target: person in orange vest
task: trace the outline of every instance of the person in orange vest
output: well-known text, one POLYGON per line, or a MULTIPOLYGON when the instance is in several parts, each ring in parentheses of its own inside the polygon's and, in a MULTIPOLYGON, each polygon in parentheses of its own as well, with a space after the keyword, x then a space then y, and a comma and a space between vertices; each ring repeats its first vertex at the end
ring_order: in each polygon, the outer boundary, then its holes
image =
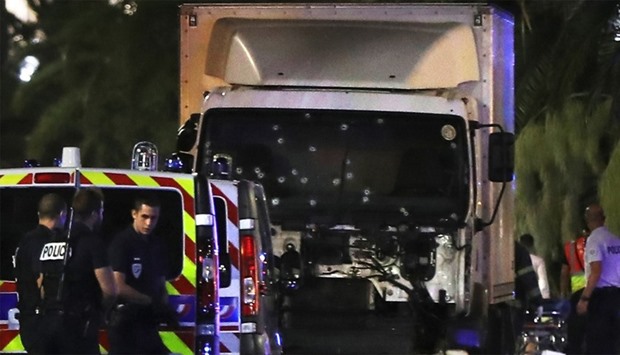
POLYGON ((561 296, 570 300, 571 310, 567 320, 567 343, 566 354, 584 354, 584 336, 586 328, 586 320, 585 316, 577 314, 576 307, 586 284, 585 269, 585 262, 584 258, 586 242, 589 232, 586 228, 576 239, 563 244, 563 257, 560 282, 560 288, 561 296))

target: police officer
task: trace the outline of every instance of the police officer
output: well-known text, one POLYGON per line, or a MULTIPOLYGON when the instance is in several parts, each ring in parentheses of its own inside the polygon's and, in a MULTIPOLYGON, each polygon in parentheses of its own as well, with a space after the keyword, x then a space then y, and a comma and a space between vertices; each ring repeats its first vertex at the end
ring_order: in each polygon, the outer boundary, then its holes
POLYGON ((44 353, 38 338, 41 312, 41 295, 38 283, 39 275, 39 258, 43 245, 53 239, 54 235, 62 235, 62 229, 65 225, 67 210, 66 204, 59 195, 51 193, 43 196, 38 205, 38 226, 27 234, 21 239, 15 254, 15 271, 17 284, 20 333, 21 340, 27 353, 44 353))
POLYGON ((103 194, 98 188, 85 188, 77 191, 73 199, 73 208, 74 218, 67 237, 58 238, 44 245, 40 255, 42 279, 44 325, 41 334, 46 346, 45 353, 85 354, 99 354, 98 332, 101 324, 104 305, 113 303, 117 293, 102 239, 97 233, 103 219, 103 194))
POLYGON ((578 313, 587 315, 586 342, 586 353, 591 354, 620 354, 620 272, 620 238, 613 234, 604 226, 605 218, 604 212, 601 206, 595 203, 588 206, 585 213, 585 220, 591 233, 587 240, 585 257, 586 265, 586 275, 587 281, 577 306, 578 313))
POLYGON ((160 319, 157 314, 162 310, 168 310, 167 305, 168 297, 165 286, 165 258, 160 241, 153 233, 160 217, 160 203, 156 197, 152 195, 136 197, 131 213, 133 223, 115 237, 109 249, 111 263, 114 273, 114 278, 119 291, 119 304, 109 326, 110 354, 158 354, 169 353, 158 334, 158 326, 160 319))

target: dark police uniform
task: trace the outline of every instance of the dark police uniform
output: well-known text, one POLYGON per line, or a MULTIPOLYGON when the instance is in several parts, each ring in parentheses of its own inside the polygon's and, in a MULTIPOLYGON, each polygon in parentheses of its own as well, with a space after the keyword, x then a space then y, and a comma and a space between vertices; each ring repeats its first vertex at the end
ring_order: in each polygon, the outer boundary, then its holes
POLYGON ((43 225, 39 224, 35 229, 25 234, 23 238, 21 239, 15 254, 15 272, 17 284, 19 317, 20 331, 21 342, 28 353, 39 353, 43 352, 38 341, 38 335, 39 331, 41 298, 39 288, 37 284, 40 269, 39 264, 39 258, 41 250, 44 244, 52 239, 55 232, 43 225))
POLYGON ((161 280, 165 275, 165 259, 161 244, 155 234, 147 237, 140 235, 130 226, 115 237, 109 249, 110 260, 113 271, 124 273, 126 284, 141 293, 150 296, 154 304, 146 306, 128 303, 121 304, 118 308, 119 315, 115 322, 109 327, 110 353, 137 354, 156 354, 169 353, 158 334, 158 325, 160 320, 157 315, 158 307, 164 307, 160 304, 164 285, 161 284, 161 280))
POLYGON ((43 308, 44 312, 44 323, 41 335, 46 343, 46 353, 85 354, 99 354, 98 334, 102 319, 102 293, 94 272, 95 269, 109 266, 103 242, 100 237, 92 232, 85 224, 75 221, 71 233, 69 253, 67 263, 64 269, 64 281, 61 286, 61 279, 66 248, 66 238, 57 238, 51 242, 44 245, 40 257, 45 295, 43 308))
POLYGON ((522 245, 516 242, 515 243, 515 299, 519 301, 520 305, 524 311, 528 309, 534 309, 542 304, 542 295, 538 285, 538 278, 530 258, 529 251, 522 245))
POLYGON ((601 275, 590 297, 587 313, 586 342, 586 352, 590 354, 620 354, 620 238, 611 233, 604 225, 593 230, 586 243, 586 276, 590 275, 590 262, 601 261, 601 275))

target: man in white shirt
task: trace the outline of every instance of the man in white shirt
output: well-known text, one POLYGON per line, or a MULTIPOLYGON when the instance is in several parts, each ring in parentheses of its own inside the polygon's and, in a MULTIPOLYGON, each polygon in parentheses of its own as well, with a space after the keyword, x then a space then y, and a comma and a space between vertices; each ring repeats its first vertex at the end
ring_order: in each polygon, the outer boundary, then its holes
POLYGON ((592 204, 586 209, 585 218, 588 228, 592 231, 586 242, 585 264, 586 286, 577 305, 577 313, 582 314, 587 314, 586 344, 586 353, 591 354, 620 354, 620 238, 609 231, 604 225, 605 217, 602 207, 598 204, 592 204))
POLYGON ((532 235, 528 234, 524 234, 519 239, 520 243, 528 249, 534 271, 536 272, 538 280, 538 285, 543 299, 550 299, 550 292, 546 269, 545 262, 543 258, 535 254, 534 247, 534 240, 532 235))

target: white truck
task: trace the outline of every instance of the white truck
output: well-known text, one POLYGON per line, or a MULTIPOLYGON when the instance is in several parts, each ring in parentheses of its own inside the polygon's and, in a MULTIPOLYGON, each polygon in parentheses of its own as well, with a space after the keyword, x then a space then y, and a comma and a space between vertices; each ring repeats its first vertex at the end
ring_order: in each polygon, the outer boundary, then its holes
POLYGON ((513 299, 514 279, 513 151, 514 81, 513 16, 493 6, 466 4, 187 4, 181 7, 180 80, 180 113, 182 122, 191 117, 180 131, 185 136, 180 155, 197 173, 218 174, 222 165, 231 166, 229 178, 256 181, 265 187, 270 209, 275 254, 280 257, 280 277, 285 289, 294 289, 291 300, 304 299, 326 307, 343 302, 379 312, 391 303, 407 303, 414 309, 416 351, 428 352, 448 347, 493 349, 489 344, 491 315, 499 313, 500 322, 506 320, 502 305, 513 299))

